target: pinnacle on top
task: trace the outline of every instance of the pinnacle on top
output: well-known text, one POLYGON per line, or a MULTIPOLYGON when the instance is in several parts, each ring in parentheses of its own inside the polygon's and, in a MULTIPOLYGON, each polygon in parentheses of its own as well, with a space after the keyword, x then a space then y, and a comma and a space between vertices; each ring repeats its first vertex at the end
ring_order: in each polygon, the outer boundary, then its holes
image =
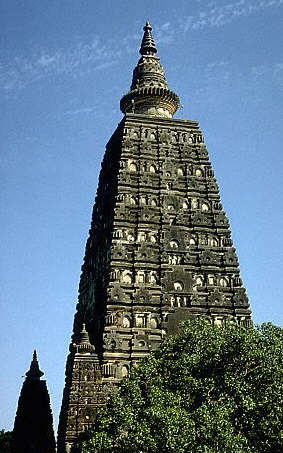
POLYGON ((139 114, 169 118, 171 118, 178 108, 180 104, 178 96, 170 90, 166 81, 163 68, 160 63, 159 59, 156 55, 157 50, 151 32, 152 28, 148 20, 143 28, 144 32, 141 44, 140 52, 141 56, 133 72, 132 83, 129 92, 124 95, 120 102, 121 111, 126 114, 129 113, 139 114))
POLYGON ((27 372, 26 375, 26 379, 33 380, 39 380, 41 376, 45 375, 44 374, 40 369, 39 367, 36 350, 34 350, 33 354, 33 358, 31 362, 30 368, 27 372))
POLYGON ((151 32, 152 28, 148 20, 143 28, 144 32, 144 33, 141 45, 140 52, 141 55, 154 55, 157 51, 153 37, 151 32))
POLYGON ((82 328, 80 335, 80 339, 79 344, 90 344, 89 335, 86 329, 86 327, 85 323, 83 323, 82 328))
POLYGON ((75 350, 79 353, 95 353, 95 348, 91 343, 90 341, 88 332, 87 332, 85 323, 82 324, 82 329, 79 336, 79 340, 77 344, 74 344, 75 348, 75 350))

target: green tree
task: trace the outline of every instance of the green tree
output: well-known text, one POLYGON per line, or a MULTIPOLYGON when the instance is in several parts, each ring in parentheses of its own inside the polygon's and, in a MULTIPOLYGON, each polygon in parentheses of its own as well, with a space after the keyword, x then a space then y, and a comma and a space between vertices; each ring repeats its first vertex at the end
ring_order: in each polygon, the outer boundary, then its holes
POLYGON ((119 392, 111 396, 105 409, 99 412, 93 429, 84 435, 72 451, 87 453, 156 453, 215 453, 219 452, 246 453, 279 453, 283 451, 282 389, 283 375, 282 359, 283 345, 283 329, 270 324, 265 324, 259 327, 244 328, 232 325, 225 327, 214 327, 203 320, 193 320, 183 324, 179 334, 166 340, 157 351, 148 356, 123 382, 119 392))
POLYGON ((12 432, 3 430, 0 430, 0 452, 3 453, 10 453, 11 451, 11 442, 12 432))

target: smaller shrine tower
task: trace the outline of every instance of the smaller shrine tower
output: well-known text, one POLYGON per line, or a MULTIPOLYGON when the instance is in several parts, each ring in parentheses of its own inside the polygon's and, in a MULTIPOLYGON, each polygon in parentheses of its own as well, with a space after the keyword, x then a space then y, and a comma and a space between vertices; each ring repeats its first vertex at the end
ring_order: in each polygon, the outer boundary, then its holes
POLYGON ((45 380, 40 380, 44 373, 39 368, 36 351, 34 351, 32 360, 29 371, 28 371, 20 393, 12 437, 12 453, 55 453, 56 449, 53 427, 53 422, 49 396, 45 380))
POLYGON ((95 347, 90 343, 88 332, 86 330, 85 324, 83 324, 78 341, 70 345, 70 353, 68 357, 67 364, 66 380, 58 430, 58 452, 70 451, 72 446, 78 435, 78 433, 89 429, 94 419, 97 408, 105 404, 105 390, 102 385, 102 379, 101 368, 98 357, 95 351, 95 347))

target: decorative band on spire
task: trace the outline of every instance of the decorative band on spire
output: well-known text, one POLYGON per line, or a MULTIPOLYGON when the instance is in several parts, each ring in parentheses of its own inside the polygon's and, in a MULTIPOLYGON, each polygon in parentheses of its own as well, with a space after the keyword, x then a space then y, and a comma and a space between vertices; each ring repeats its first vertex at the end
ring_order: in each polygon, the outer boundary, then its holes
POLYGON ((130 91, 121 98, 120 105, 122 113, 132 113, 171 118, 179 107, 180 103, 177 95, 169 89, 165 78, 164 71, 159 61, 159 58, 155 55, 157 51, 153 37, 151 32, 152 28, 148 20, 144 28, 144 33, 140 50, 141 57, 133 72, 132 82, 130 91))

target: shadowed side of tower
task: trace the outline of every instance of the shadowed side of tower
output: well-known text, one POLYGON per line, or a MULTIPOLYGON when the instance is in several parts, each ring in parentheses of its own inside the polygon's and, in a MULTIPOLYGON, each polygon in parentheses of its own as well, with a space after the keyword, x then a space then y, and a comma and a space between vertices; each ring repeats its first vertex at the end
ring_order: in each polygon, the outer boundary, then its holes
POLYGON ((26 374, 26 378, 23 384, 19 398, 17 411, 12 436, 12 453, 55 453, 55 440, 53 428, 52 412, 51 412, 49 396, 45 380, 39 380, 44 373, 40 371, 37 359, 36 351, 34 351, 33 357, 29 371, 26 374))
POLYGON ((240 276, 237 257, 232 243, 229 223, 221 204, 218 188, 200 129, 196 121, 174 119, 173 115, 179 107, 179 97, 168 87, 151 32, 151 25, 146 23, 140 51, 141 56, 134 71, 130 91, 122 97, 120 106, 124 117, 107 145, 100 175, 89 238, 87 242, 79 289, 79 298, 74 322, 73 341, 67 363, 65 388, 59 427, 58 447, 60 453, 67 451, 79 433, 91 424, 97 407, 104 403, 107 394, 126 376, 133 365, 152 350, 157 349, 165 334, 176 331, 178 321, 194 316, 201 316, 216 324, 231 322, 247 325, 250 321, 250 309, 240 276), (83 322, 89 334, 89 344, 95 346, 95 351, 77 351, 83 322))

